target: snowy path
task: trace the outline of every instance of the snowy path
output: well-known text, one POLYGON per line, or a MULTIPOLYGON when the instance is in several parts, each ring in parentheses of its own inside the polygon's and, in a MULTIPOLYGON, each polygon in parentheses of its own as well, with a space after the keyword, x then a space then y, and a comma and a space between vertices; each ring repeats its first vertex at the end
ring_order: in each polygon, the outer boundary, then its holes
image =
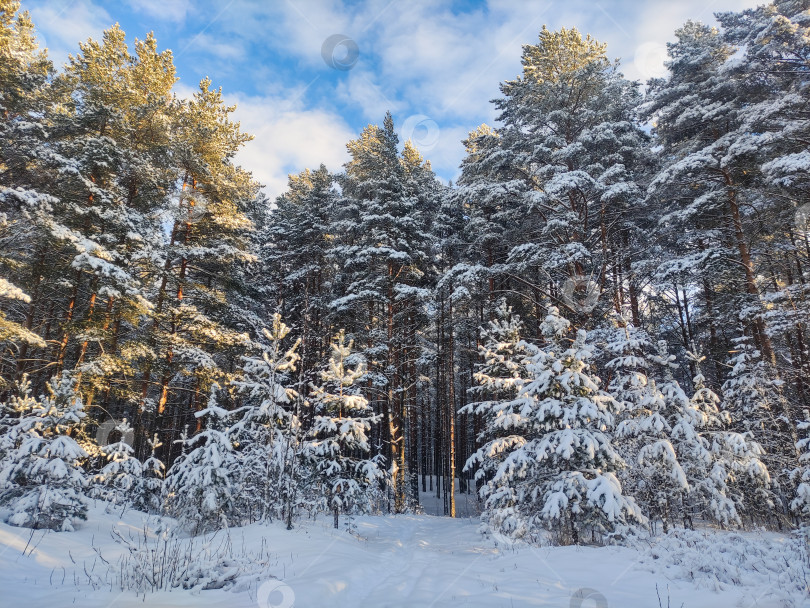
MULTIPOLYGON (((657 607, 655 581, 649 574, 632 568, 638 553, 624 548, 529 548, 501 551, 477 533, 478 521, 426 516, 397 516, 384 518, 365 518, 358 526, 358 532, 365 538, 359 550, 343 537, 336 536, 325 553, 330 557, 315 564, 299 564, 288 575, 286 582, 295 592, 302 606, 372 606, 376 607, 451 606, 511 607, 520 606, 580 606, 572 597, 579 590, 593 590, 592 602, 582 602, 583 608, 598 607, 600 593, 611 607, 657 607)), ((706 601, 700 604, 689 601, 688 607, 717 607, 718 596, 704 593, 706 601)), ((666 601, 666 580, 661 578, 660 583, 666 601)))
MULTIPOLYGON (((662 605, 667 607, 667 586, 672 608, 774 608, 781 605, 768 595, 774 583, 758 583, 759 587, 731 588, 721 592, 683 580, 670 580, 660 571, 654 574, 638 567, 641 554, 633 549, 614 547, 558 547, 502 549, 477 533, 478 521, 421 515, 357 518, 357 536, 329 528, 330 518, 302 523, 295 531, 285 531, 281 525, 255 525, 230 531, 234 546, 256 551, 263 538, 273 556, 267 573, 251 584, 251 591, 177 591, 149 595, 145 605, 142 598, 105 589, 89 590, 82 572, 96 559, 95 545, 112 564, 122 549, 109 539, 111 526, 139 528, 141 515, 130 512, 120 519, 95 508, 86 527, 74 533, 37 533, 24 557, 21 551, 30 533, 0 524, 0 605, 33 608, 60 608, 74 605, 90 608, 178 607, 257 608, 256 588, 273 577, 283 580, 294 595, 297 608, 322 607, 404 608, 458 606, 495 608, 502 607, 539 606, 570 608, 657 608, 656 582, 661 590, 662 605)), ((291 608, 275 593, 262 608, 291 608)))

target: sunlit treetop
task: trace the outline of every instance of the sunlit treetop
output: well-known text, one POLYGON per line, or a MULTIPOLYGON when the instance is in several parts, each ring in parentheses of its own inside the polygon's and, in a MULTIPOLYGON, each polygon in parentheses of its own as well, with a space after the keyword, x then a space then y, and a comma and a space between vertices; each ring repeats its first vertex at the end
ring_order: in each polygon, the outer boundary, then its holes
POLYGON ((607 45, 597 41, 589 35, 583 36, 576 28, 568 29, 562 28, 558 31, 549 31, 544 24, 539 34, 539 42, 534 45, 524 45, 522 57, 523 77, 527 80, 533 80, 539 83, 548 82, 554 83, 564 79, 566 75, 571 74, 594 62, 609 64, 606 52, 607 45))
POLYGON ((27 12, 17 13, 21 4, 15 0, 0 0, 0 82, 2 86, 0 92, 0 113, 22 113, 31 104, 32 96, 37 96, 39 87, 52 70, 52 65, 47 56, 47 52, 38 48, 35 28, 27 12))
POLYGON ((497 137, 497 133, 493 128, 486 124, 481 124, 473 130, 469 132, 468 137, 462 142, 468 155, 472 155, 479 151, 479 137, 488 136, 497 137))

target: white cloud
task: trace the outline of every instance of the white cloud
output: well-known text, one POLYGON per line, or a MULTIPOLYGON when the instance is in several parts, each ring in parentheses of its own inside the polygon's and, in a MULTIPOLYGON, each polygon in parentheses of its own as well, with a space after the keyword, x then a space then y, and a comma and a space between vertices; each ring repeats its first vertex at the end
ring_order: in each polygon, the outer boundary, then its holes
POLYGON ((245 58, 245 50, 239 41, 231 41, 225 40, 220 37, 203 32, 190 37, 188 40, 181 41, 177 51, 177 56, 190 52, 212 56, 221 61, 227 61, 240 60, 245 58))
POLYGON ((143 13, 155 19, 180 23, 184 21, 191 8, 191 0, 127 0, 128 5, 137 12, 143 13))
MULTIPOLYGON (((423 4, 398 3, 393 9, 398 12, 380 26, 379 42, 373 50, 380 56, 381 79, 395 83, 414 110, 439 118, 448 113, 467 115, 481 111, 480 103, 475 110, 469 102, 484 94, 496 92, 498 67, 505 61, 518 62, 505 47, 496 30, 486 25, 486 16, 481 10, 462 15, 455 15, 447 9, 439 9, 423 4)), ((519 53, 519 42, 514 44, 519 53)), ((513 39, 518 32, 512 32, 513 39)))
POLYGON ((320 67, 324 65, 320 49, 325 39, 332 34, 343 33, 355 39, 358 27, 353 24, 352 12, 343 8, 338 0, 290 0, 275 2, 259 2, 248 0, 234 0, 225 6, 226 10, 217 17, 217 29, 223 29, 228 35, 273 49, 287 56, 297 59, 309 67, 320 67))
MULTIPOLYGON (((490 0, 486 7, 456 14, 446 5, 418 1, 394 4, 379 26, 373 51, 379 58, 377 81, 386 83, 386 94, 401 104, 403 118, 411 114, 425 114, 442 126, 441 144, 426 154, 432 158, 434 168, 446 177, 454 176, 464 153, 461 141, 469 129, 484 121, 492 124, 497 113, 489 100, 500 96, 498 84, 519 75, 522 45, 536 43, 539 30, 545 24, 551 29, 574 27, 608 44, 609 57, 622 57, 622 70, 628 78, 644 80, 652 76, 662 75, 666 41, 674 39, 674 30, 689 18, 714 23, 713 12, 746 8, 757 4, 757 0, 684 0, 677 2, 656 0, 640 3, 630 0, 596 3, 589 0, 571 0, 563 5, 547 0, 490 0)), ((363 105, 365 115, 370 110, 363 105)))
MULTIPOLYGON (((435 145, 428 151, 421 154, 430 161, 433 170, 439 174, 443 181, 450 180, 456 181, 460 173, 459 166, 463 156, 463 147, 460 142, 467 137, 470 131, 478 125, 464 126, 439 126, 440 131, 435 145)), ((419 148, 417 141, 417 149, 419 148)))
POLYGON ((346 124, 341 116, 322 109, 304 109, 290 105, 289 101, 275 97, 247 97, 236 95, 226 97, 229 104, 238 104, 233 118, 241 122, 242 130, 255 136, 254 140, 247 143, 237 155, 236 162, 253 173, 254 177, 266 186, 264 190, 269 197, 274 198, 286 190, 288 173, 297 173, 306 168, 316 168, 323 162, 331 171, 338 171, 348 158, 345 144, 356 135, 346 124))
POLYGON ((388 96, 384 90, 373 80, 379 80, 380 77, 368 71, 355 68, 347 73, 345 78, 340 81, 336 89, 338 99, 359 109, 365 119, 376 123, 381 121, 386 111, 397 112, 406 105, 402 102, 388 96))

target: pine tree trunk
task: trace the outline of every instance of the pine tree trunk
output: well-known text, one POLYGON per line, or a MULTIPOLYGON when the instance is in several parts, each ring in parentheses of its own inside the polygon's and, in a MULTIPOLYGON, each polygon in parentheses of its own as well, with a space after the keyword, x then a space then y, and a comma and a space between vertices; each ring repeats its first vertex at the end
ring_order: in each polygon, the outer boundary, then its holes
POLYGON ((449 333, 448 338, 448 391, 449 438, 448 436, 449 450, 449 515, 455 519, 456 515, 455 490, 455 383, 454 348, 453 306, 451 298, 448 304, 448 329, 449 333))
MULTIPOLYGON (((156 343, 156 337, 155 335, 159 328, 159 318, 162 311, 166 296, 168 285, 168 278, 172 268, 171 256, 167 255, 162 274, 161 280, 157 294, 155 307, 152 316, 152 321, 150 329, 147 333, 147 342, 150 347, 154 347, 156 343)), ((144 411, 151 381, 152 363, 148 362, 142 376, 141 385, 141 397, 140 410, 144 411)), ((168 250, 171 251, 176 242, 178 234, 179 223, 175 221, 170 238, 168 250)), ((184 179, 183 189, 185 189, 186 183, 184 179)))
POLYGON ((623 234, 623 242, 625 251, 624 260, 624 270, 626 278, 628 282, 628 290, 631 308, 632 322, 635 327, 641 327, 639 303, 637 288, 635 279, 632 273, 632 268, 631 257, 629 254, 629 232, 625 230, 623 234))
MULTIPOLYGON (((747 293, 756 298, 759 305, 759 290, 756 283, 753 264, 743 230, 736 190, 730 173, 725 168, 722 172, 727 190, 728 209, 733 228, 735 240, 744 272, 744 280, 747 293)), ((757 315, 752 324, 756 343, 760 349, 766 361, 775 364, 775 355, 769 338, 767 334, 765 323, 761 316, 757 315)))
MULTIPOLYGON (((85 319, 89 323, 92 319, 97 298, 97 288, 98 280, 95 276, 91 282, 91 294, 85 319)), ((74 370, 77 370, 84 360, 89 345, 89 341, 85 339, 82 343, 77 360, 74 366, 74 370)), ((79 370, 75 378, 75 385, 78 391, 81 384, 82 373, 79 370)))
POLYGON ((65 356, 69 340, 70 333, 68 326, 72 320, 75 310, 75 306, 77 298, 82 274, 81 270, 77 270, 63 325, 63 334, 59 344, 56 360, 56 370, 55 375, 60 374, 63 368, 65 356))

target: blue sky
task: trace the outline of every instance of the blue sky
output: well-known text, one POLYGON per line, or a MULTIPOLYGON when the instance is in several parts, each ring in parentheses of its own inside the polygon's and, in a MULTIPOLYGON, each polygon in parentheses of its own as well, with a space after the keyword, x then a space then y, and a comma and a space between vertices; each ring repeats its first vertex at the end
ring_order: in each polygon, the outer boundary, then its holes
MULTIPOLYGON (((264 184, 267 196, 275 197, 285 189, 287 174, 323 164, 336 171, 347 158, 345 143, 369 123, 380 123, 386 110, 391 110, 403 139, 411 137, 443 180, 455 179, 464 152, 461 140, 480 123, 494 124, 496 114, 488 101, 498 95, 498 83, 520 74, 521 44, 534 43, 541 28, 575 27, 607 43, 609 56, 621 58, 626 77, 641 80, 664 74, 665 43, 673 39, 673 31, 689 17, 714 24, 713 12, 754 7, 758 0, 552 0, 429 1, 415 0, 344 1, 330 0, 22 0, 23 9, 30 10, 43 42, 58 66, 77 50, 77 41, 100 37, 103 30, 118 21, 131 41, 154 30, 160 49, 172 48, 179 78, 178 93, 187 96, 205 75, 221 86, 228 102, 238 105, 235 116, 256 139, 241 152, 237 160, 264 184), (350 70, 330 68, 322 55, 324 40, 339 33, 353 40, 359 53, 350 70)), ((334 48, 333 63, 352 58, 345 43, 334 48)))

